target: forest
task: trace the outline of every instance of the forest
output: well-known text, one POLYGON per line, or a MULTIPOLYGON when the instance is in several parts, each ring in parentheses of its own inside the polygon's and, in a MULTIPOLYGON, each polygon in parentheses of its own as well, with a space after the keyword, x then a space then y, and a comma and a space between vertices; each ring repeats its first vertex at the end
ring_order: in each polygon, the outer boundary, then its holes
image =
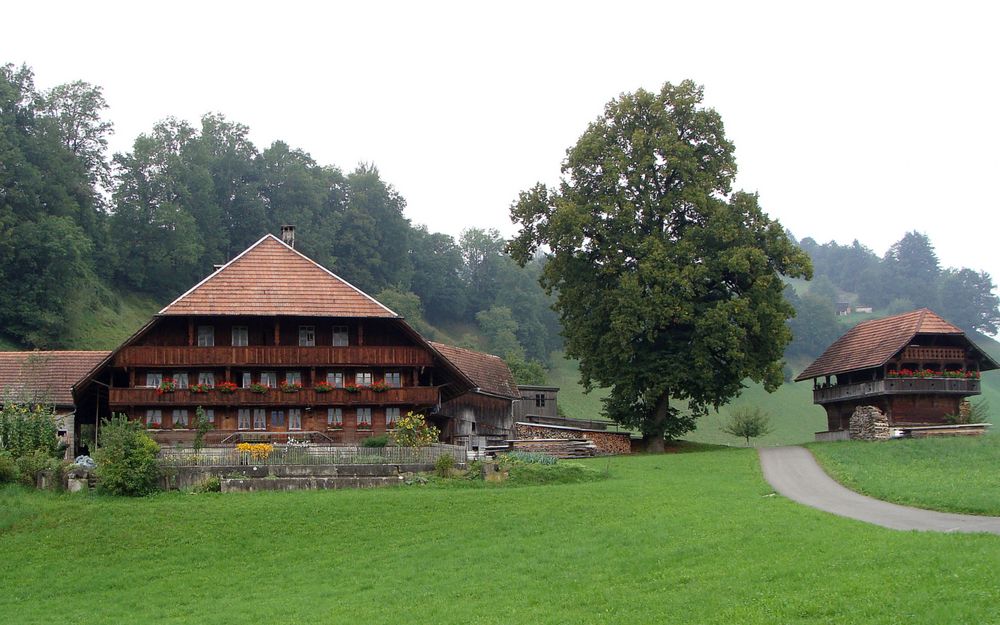
MULTIPOLYGON (((349 171, 316 162, 305 150, 277 141, 263 148, 248 140, 249 127, 213 112, 196 123, 167 118, 136 138, 129 152, 108 154, 108 136, 114 131, 100 87, 79 81, 47 88, 36 87, 30 67, 0 66, 0 280, 0 338, 13 348, 74 349, 64 329, 89 310, 114 304, 126 294, 144 293, 163 305, 268 232, 277 233, 281 224, 296 224, 296 248, 394 309, 425 335, 505 356, 520 381, 542 383, 551 354, 561 348, 560 327, 550 298, 537 283, 546 256, 540 253, 522 268, 509 257, 506 240, 495 230, 468 229, 457 239, 412 223, 405 215, 406 201, 372 164, 361 164, 349 171)), ((881 315, 927 305, 966 330, 996 334, 1000 317, 990 275, 970 268, 942 268, 927 235, 910 231, 881 257, 856 241, 850 246, 804 238, 797 243, 814 261, 814 281, 787 287, 786 295, 799 313, 791 322, 795 338, 785 354, 790 358, 814 357, 844 330, 835 317, 835 301, 871 305, 881 315)))

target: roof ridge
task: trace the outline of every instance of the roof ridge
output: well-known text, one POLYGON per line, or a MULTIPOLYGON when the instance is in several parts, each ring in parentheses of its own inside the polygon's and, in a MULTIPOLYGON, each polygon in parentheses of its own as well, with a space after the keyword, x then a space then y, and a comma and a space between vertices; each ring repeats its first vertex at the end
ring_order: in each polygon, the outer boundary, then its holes
POLYGON ((262 237, 239 254, 223 265, 209 274, 204 278, 185 292, 176 298, 169 304, 160 310, 157 314, 160 315, 165 313, 165 311, 190 294, 209 280, 220 273, 259 245, 269 237, 277 239, 273 234, 267 233, 262 237))
POLYGON ((427 341, 433 345, 437 345, 452 349, 463 351, 479 355, 488 356, 500 360, 504 360, 501 356, 487 352, 472 349, 448 344, 435 341, 427 341))

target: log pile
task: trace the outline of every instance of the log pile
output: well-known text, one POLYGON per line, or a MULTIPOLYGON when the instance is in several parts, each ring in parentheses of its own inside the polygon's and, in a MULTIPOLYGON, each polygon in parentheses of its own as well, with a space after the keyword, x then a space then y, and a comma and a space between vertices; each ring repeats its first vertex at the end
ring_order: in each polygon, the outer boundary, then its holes
POLYGON ((540 424, 517 422, 514 427, 515 438, 519 440, 536 439, 554 439, 585 440, 593 443, 599 454, 626 454, 631 453, 630 434, 623 432, 616 432, 589 430, 579 428, 563 427, 540 424))
POLYGON ((887 417, 875 406, 859 406, 852 415, 849 422, 849 435, 851 440, 888 440, 891 436, 887 417))
POLYGON ((586 458, 598 455, 599 451, 594 443, 585 439, 572 439, 564 438, 544 439, 536 438, 511 441, 514 450, 527 452, 547 454, 562 459, 586 458))

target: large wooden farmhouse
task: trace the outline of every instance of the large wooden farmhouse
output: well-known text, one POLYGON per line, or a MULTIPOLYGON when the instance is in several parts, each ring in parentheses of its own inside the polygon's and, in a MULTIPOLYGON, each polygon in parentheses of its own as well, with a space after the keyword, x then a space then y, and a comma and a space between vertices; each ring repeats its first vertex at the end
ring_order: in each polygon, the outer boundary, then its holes
POLYGON ((509 434, 511 403, 517 392, 505 363, 496 357, 428 342, 397 314, 274 236, 268 234, 161 310, 154 318, 105 358, 73 387, 78 422, 96 423, 116 412, 143 423, 162 444, 193 441, 197 407, 202 407, 213 427, 208 442, 295 439, 346 445, 393 428, 394 422, 409 411, 421 412, 439 427, 447 441, 468 443, 472 428, 459 425, 455 420, 478 421, 501 436, 509 434), (475 411, 459 413, 454 407, 467 405, 489 412, 481 416, 475 411))
POLYGON ((797 377, 795 381, 814 380, 813 401, 826 409, 830 433, 847 431, 852 414, 860 406, 876 406, 887 416, 891 427, 945 424, 947 416, 959 414, 961 401, 980 392, 980 373, 998 368, 998 364, 966 336, 964 332, 928 309, 921 310, 860 323, 841 337, 797 377))

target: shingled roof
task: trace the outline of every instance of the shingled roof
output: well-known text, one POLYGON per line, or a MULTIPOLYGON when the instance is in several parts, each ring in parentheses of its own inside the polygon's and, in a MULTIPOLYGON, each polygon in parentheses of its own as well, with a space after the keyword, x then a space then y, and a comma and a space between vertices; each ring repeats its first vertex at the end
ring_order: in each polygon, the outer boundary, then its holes
POLYGON ((343 279, 300 253, 273 235, 268 234, 164 308, 159 315, 262 315, 266 316, 289 315, 335 317, 373 317, 396 318, 398 315, 343 279))
POLYGON ((797 377, 798 381, 881 366, 906 346, 919 334, 953 335, 964 336, 964 332, 927 308, 915 311, 860 323, 846 333, 825 350, 823 354, 797 377))
POLYGON ((49 402, 59 406, 72 406, 74 402, 71 389, 75 383, 109 355, 109 351, 32 351, 30 352, 0 352, 0 398, 6 397, 8 393, 13 394, 18 400, 49 402))
POLYGON ((493 355, 430 341, 431 346, 471 380, 477 387, 477 391, 505 398, 519 399, 520 395, 517 386, 507 365, 500 357, 493 355))

